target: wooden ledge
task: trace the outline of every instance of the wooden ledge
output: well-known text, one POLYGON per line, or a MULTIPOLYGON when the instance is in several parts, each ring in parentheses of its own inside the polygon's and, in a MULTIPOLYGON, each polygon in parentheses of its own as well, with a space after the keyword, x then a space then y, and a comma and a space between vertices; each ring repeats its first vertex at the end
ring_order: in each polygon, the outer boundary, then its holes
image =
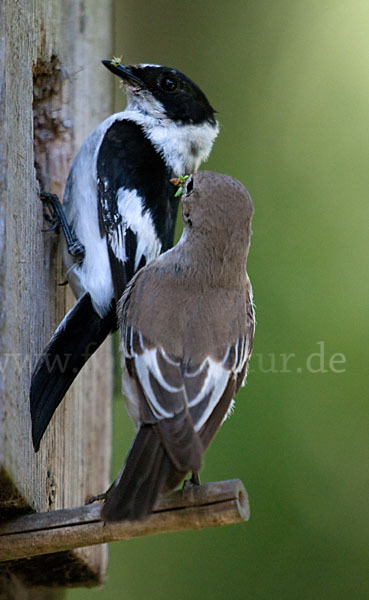
POLYGON ((42 513, 35 513, 15 518, 7 522, 0 523, 0 561, 8 561, 40 555, 71 550, 77 548, 160 533, 219 526, 248 520, 250 515, 248 497, 245 487, 238 478, 228 481, 209 483, 198 487, 187 482, 183 490, 176 491, 164 497, 160 498, 152 514, 143 521, 105 523, 100 519, 101 503, 42 513))

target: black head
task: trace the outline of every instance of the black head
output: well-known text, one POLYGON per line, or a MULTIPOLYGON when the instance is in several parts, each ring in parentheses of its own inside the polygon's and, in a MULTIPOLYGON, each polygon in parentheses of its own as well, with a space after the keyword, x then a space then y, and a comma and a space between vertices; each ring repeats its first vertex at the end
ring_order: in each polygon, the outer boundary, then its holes
POLYGON ((216 122, 214 116, 215 111, 209 103, 205 95, 197 85, 185 75, 176 69, 157 65, 142 64, 134 66, 125 66, 115 61, 109 61, 103 60, 103 64, 113 73, 120 77, 127 85, 139 102, 140 95, 147 96, 148 91, 153 98, 161 104, 167 117, 175 121, 197 124, 207 122, 215 126, 216 122))

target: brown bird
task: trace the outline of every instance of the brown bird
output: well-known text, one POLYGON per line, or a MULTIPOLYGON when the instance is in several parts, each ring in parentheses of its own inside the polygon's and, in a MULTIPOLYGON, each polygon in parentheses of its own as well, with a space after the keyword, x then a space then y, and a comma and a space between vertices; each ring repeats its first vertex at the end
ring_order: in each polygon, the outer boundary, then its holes
POLYGON ((190 177, 186 183, 182 199, 183 234, 177 245, 140 270, 132 280, 119 302, 118 312, 121 333, 123 362, 123 386, 129 414, 138 429, 122 471, 107 493, 101 516, 106 521, 142 519, 151 512, 159 494, 174 489, 191 471, 195 482, 202 465, 202 455, 232 407, 232 400, 244 380, 252 348, 255 325, 251 284, 246 271, 246 263, 250 242, 253 205, 249 194, 241 183, 226 175, 203 171, 190 177))

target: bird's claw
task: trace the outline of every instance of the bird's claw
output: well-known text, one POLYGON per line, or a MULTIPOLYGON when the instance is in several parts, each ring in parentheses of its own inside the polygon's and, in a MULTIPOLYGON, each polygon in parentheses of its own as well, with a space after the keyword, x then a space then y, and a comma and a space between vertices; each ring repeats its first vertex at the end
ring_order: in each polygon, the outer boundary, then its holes
POLYGON ((56 230, 58 234, 59 231, 58 231, 60 224, 59 220, 51 218, 49 215, 45 214, 44 215, 45 220, 53 224, 49 227, 41 230, 44 234, 44 232, 50 232, 56 230))
POLYGON ((76 258, 83 259, 85 255, 85 247, 77 240, 72 243, 68 245, 68 251, 71 256, 76 258))
POLYGON ((47 208, 49 213, 44 212, 43 216, 46 221, 52 225, 48 228, 42 229, 42 232, 48 232, 56 230, 58 234, 61 221, 58 214, 56 208, 56 203, 58 203, 58 197, 54 194, 49 193, 44 191, 39 194, 40 199, 47 208))
POLYGON ((200 479, 198 473, 192 473, 190 479, 186 479, 183 483, 182 488, 182 490, 185 490, 187 486, 188 487, 193 485, 197 486, 201 485, 200 479))
POLYGON ((102 493, 92 497, 85 502, 85 505, 88 505, 97 502, 105 501, 107 492, 103 492, 105 493, 102 493))

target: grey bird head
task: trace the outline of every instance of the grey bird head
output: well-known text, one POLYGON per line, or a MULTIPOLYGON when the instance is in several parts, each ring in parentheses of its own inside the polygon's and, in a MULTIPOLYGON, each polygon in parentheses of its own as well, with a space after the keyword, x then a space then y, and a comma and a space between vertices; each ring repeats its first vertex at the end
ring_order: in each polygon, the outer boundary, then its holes
POLYGON ((171 120, 185 124, 198 124, 207 123, 215 128, 217 125, 214 116, 215 111, 209 103, 205 95, 197 85, 185 75, 176 69, 158 65, 144 64, 125 66, 115 61, 103 60, 102 63, 113 73, 122 79, 125 85, 129 102, 135 100, 137 104, 143 104, 152 111, 161 112, 171 120))
POLYGON ((206 171, 202 171, 193 175, 187 180, 182 198, 182 215, 184 223, 184 237, 189 244, 203 247, 203 254, 208 248, 219 257, 232 260, 235 254, 240 254, 245 260, 249 249, 251 233, 251 222, 254 211, 252 200, 246 188, 237 180, 227 175, 206 171))

